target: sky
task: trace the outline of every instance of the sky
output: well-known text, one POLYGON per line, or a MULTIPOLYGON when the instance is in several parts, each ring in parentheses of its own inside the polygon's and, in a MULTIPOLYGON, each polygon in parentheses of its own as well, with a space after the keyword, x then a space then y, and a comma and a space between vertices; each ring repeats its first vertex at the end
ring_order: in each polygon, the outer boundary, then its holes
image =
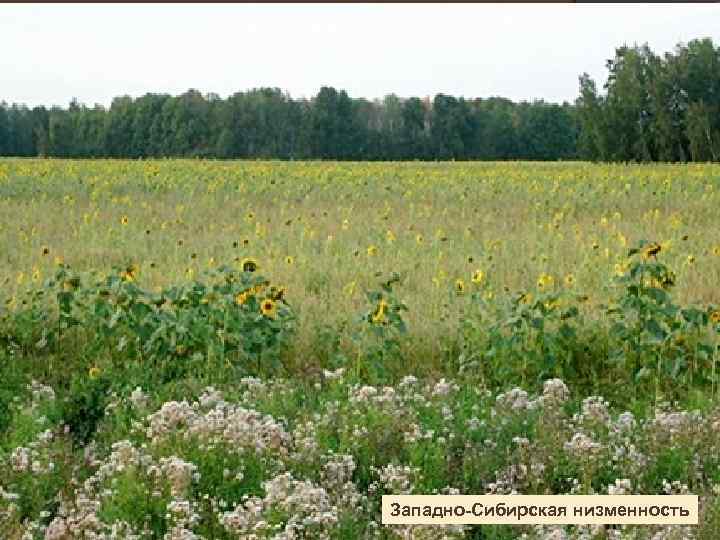
POLYGON ((72 98, 88 105, 109 105, 116 95, 140 96, 148 92, 179 94, 191 88, 225 97, 235 92, 263 86, 279 87, 295 97, 311 97, 324 85, 346 90, 351 97, 378 98, 388 94, 423 97, 443 93, 467 98, 501 96, 515 100, 574 101, 578 92, 578 75, 587 71, 601 87, 606 79, 605 63, 617 46, 648 43, 657 54, 672 50, 677 43, 710 36, 720 46, 720 4, 187 4, 0 4, 0 102, 66 106, 72 98))

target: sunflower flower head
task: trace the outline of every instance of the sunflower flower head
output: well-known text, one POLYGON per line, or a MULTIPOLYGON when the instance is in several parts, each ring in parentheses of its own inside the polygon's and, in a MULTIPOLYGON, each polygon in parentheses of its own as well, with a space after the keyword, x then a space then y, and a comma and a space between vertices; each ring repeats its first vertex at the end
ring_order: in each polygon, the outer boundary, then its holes
POLYGON ((643 259, 647 260, 651 257, 655 257, 660 252, 662 248, 659 244, 655 243, 651 243, 644 247, 641 253, 643 259))
POLYGON ((554 279, 550 274, 543 273, 538 277, 537 284, 538 288, 542 290, 546 290, 550 288, 554 285, 554 279))
POLYGON ((286 292, 287 292, 287 288, 283 286, 277 287, 272 285, 269 292, 271 300, 278 301, 282 300, 286 292))
POLYGON ((277 314, 277 306, 275 301, 271 298, 266 298, 261 302, 260 309, 261 313, 265 316, 271 318, 275 318, 277 314))
POLYGON ((136 264, 130 264, 126 269, 122 271, 120 275, 122 280, 127 282, 131 282, 135 281, 139 272, 139 266, 136 264))
POLYGON ((381 298, 377 305, 375 310, 372 315, 371 320, 374 324, 381 324, 386 322, 386 314, 389 307, 385 299, 381 298))
POLYGON ((252 258, 244 258, 241 263, 241 268, 243 272, 247 272, 252 273, 257 271, 259 267, 257 261, 252 258))

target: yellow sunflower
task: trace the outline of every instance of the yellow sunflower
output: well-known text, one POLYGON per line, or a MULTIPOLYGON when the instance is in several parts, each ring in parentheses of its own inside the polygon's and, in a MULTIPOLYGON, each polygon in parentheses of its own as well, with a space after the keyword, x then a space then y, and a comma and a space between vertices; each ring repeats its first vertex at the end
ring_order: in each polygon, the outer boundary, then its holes
POLYGON ((660 252, 662 248, 659 244, 655 243, 651 243, 643 248, 642 252, 642 257, 646 260, 650 258, 650 257, 654 257, 660 252))
POLYGON ((262 314, 267 317, 271 318, 275 318, 277 312, 277 308, 276 304, 274 300, 270 298, 267 298, 262 301, 260 308, 262 314))
POLYGON ((544 273, 539 276, 537 281, 537 285, 539 289, 544 290, 549 288, 553 286, 554 282, 554 278, 548 274, 544 273))
POLYGON ((485 276, 483 271, 479 269, 477 269, 473 274, 471 280, 474 284, 479 285, 483 283, 484 279, 485 276))
POLYGON ((274 286, 270 288, 270 295, 273 300, 278 301, 282 300, 287 291, 287 287, 283 286, 276 287, 274 286))
POLYGON ((258 264, 256 260, 252 258, 244 258, 241 263, 241 267, 243 272, 250 272, 250 273, 258 271, 258 264))
POLYGON ((376 324, 384 323, 386 318, 386 314, 388 307, 388 305, 385 299, 380 299, 375 311, 372 316, 372 322, 376 324))
POLYGON ((126 269, 121 272, 121 280, 128 282, 133 282, 136 278, 139 271, 139 266, 136 264, 130 264, 126 269))

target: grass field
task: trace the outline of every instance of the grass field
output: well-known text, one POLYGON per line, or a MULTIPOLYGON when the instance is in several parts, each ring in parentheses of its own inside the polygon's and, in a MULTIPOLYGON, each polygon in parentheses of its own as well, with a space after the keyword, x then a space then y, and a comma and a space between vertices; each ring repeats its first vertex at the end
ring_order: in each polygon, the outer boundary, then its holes
POLYGON ((0 538, 356 538, 717 538, 720 533, 720 370, 716 370, 720 321, 720 165, 600 165, 585 163, 368 163, 164 161, 79 161, 0 159, 0 538), (382 493, 691 493, 701 495, 701 525, 696 527, 567 528, 503 526, 457 529, 381 526, 378 511, 382 493))

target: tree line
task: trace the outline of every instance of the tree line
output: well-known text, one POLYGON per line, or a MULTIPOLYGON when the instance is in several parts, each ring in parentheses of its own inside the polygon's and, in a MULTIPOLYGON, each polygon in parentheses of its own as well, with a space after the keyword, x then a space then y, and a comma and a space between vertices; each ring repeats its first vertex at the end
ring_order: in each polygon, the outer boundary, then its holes
POLYGON ((624 46, 616 49, 615 57, 607 61, 608 77, 603 94, 598 93, 595 82, 585 73, 580 78, 580 96, 575 102, 581 128, 578 137, 578 154, 586 158, 605 161, 717 161, 720 157, 720 48, 716 48, 710 38, 677 45, 675 50, 659 57, 647 45, 631 47, 624 46))
POLYGON ((433 100, 416 98, 402 99, 390 94, 381 100, 351 99, 345 91, 324 86, 311 100, 293 99, 278 88, 261 88, 235 94, 225 99, 191 90, 181 95, 147 94, 139 98, 117 97, 108 109, 98 105, 91 108, 73 101, 67 109, 36 107, 32 109, 16 105, 0 107, 0 154, 26 156, 138 158, 172 156, 195 157, 370 160, 435 159, 540 159, 573 158, 575 153, 576 125, 572 106, 539 102, 517 104, 502 98, 468 100, 438 93, 433 100))
POLYGON ((153 157, 187 157, 373 160, 523 159, 548 160, 577 158, 608 161, 662 161, 717 160, 720 155, 720 51, 710 39, 692 41, 659 58, 646 45, 616 48, 615 57, 607 62, 608 78, 602 94, 587 74, 580 76, 580 94, 575 103, 516 102, 500 97, 467 99, 439 93, 432 99, 390 95, 378 100, 351 98, 346 91, 324 86, 312 99, 296 99, 277 88, 258 88, 225 97, 190 90, 180 95, 149 94, 136 98, 126 96, 115 98, 109 108, 98 105, 88 107, 73 100, 67 108, 0 104, 0 155, 24 156, 146 158, 153 157))

